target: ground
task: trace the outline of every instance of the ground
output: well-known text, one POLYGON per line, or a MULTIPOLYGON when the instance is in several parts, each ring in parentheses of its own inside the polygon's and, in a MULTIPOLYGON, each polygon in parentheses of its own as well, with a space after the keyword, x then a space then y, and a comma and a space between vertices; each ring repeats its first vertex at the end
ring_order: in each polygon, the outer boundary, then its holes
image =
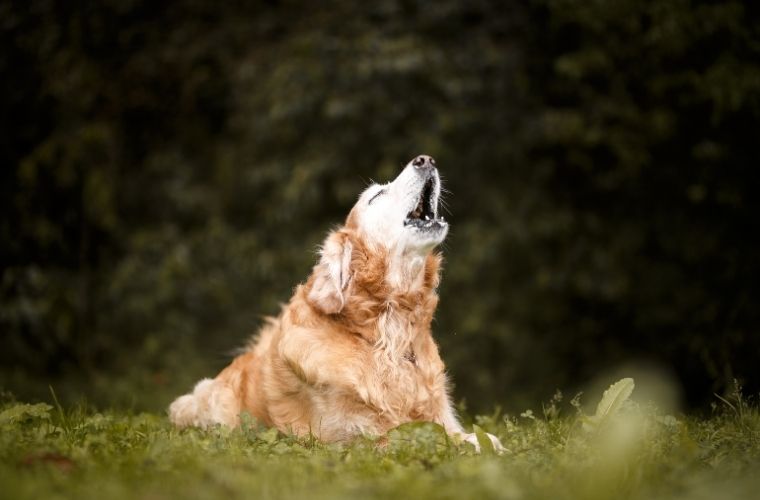
POLYGON ((0 498, 93 498, 115 500, 122 498, 330 498, 543 498, 547 499, 658 498, 757 498, 760 480, 760 415, 757 408, 738 397, 717 403, 712 412, 702 418, 666 415, 650 405, 628 401, 590 417, 556 396, 538 416, 529 411, 517 416, 494 415, 475 417, 476 429, 497 434, 508 451, 498 457, 489 447, 477 455, 470 445, 451 441, 438 426, 426 423, 406 424, 382 438, 364 438, 349 444, 324 445, 313 439, 297 439, 257 425, 246 417, 241 429, 179 430, 172 428, 163 414, 100 412, 82 406, 66 409, 57 405, 5 402, 0 409, 0 498))

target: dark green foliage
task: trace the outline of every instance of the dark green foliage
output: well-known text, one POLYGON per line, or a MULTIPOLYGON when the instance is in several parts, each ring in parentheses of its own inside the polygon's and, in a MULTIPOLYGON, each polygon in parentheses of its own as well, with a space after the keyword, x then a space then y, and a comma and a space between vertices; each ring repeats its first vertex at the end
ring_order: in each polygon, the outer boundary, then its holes
POLYGON ((685 388, 688 402, 697 406, 735 377, 743 378, 750 393, 758 390, 760 243, 756 144, 760 121, 760 29, 758 7, 749 2, 536 0, 532 2, 444 1, 431 5, 412 1, 228 4, 105 1, 86 5, 46 0, 0 4, 0 232, 0 330, 0 384, 25 397, 45 397, 51 380, 64 400, 85 392, 92 401, 158 408, 200 376, 213 375, 267 314, 274 314, 314 263, 314 250, 328 229, 341 221, 368 180, 389 180, 415 153, 433 154, 446 180, 452 232, 444 248, 446 260, 436 332, 460 396, 479 409, 498 401, 512 409, 545 396, 549 387, 575 387, 600 372, 633 360, 647 360, 672 368, 685 388))

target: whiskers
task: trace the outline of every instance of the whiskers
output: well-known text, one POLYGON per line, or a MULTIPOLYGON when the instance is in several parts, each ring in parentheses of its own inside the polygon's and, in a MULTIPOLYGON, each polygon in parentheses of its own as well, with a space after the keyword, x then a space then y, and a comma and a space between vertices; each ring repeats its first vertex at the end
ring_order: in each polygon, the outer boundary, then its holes
POLYGON ((453 215, 449 207, 446 197, 452 194, 450 190, 445 187, 445 179, 439 172, 439 187, 440 193, 438 202, 443 211, 445 211, 449 216, 453 215))

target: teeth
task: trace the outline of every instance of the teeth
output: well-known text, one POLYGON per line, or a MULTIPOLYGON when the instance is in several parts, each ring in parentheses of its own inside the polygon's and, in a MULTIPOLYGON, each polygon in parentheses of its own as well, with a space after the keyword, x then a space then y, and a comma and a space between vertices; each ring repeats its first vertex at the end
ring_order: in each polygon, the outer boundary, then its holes
POLYGON ((441 216, 440 219, 441 221, 445 221, 445 217, 443 216, 441 216))
POLYGON ((425 216, 425 220, 430 220, 430 216, 426 214, 425 216))

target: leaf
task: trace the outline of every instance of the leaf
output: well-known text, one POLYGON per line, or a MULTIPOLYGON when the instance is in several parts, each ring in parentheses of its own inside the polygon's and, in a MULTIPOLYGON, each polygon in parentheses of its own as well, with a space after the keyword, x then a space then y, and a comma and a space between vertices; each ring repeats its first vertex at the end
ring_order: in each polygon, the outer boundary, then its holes
POLYGON ((634 390, 635 384, 633 378, 624 378, 611 385, 603 394, 602 398, 598 404, 595 414, 591 417, 584 419, 584 429, 589 430, 600 425, 605 421, 614 416, 628 399, 634 390))
POLYGON ((485 431, 477 425, 473 425, 473 432, 475 433, 480 449, 480 453, 484 455, 495 455, 496 453, 492 442, 485 431))

